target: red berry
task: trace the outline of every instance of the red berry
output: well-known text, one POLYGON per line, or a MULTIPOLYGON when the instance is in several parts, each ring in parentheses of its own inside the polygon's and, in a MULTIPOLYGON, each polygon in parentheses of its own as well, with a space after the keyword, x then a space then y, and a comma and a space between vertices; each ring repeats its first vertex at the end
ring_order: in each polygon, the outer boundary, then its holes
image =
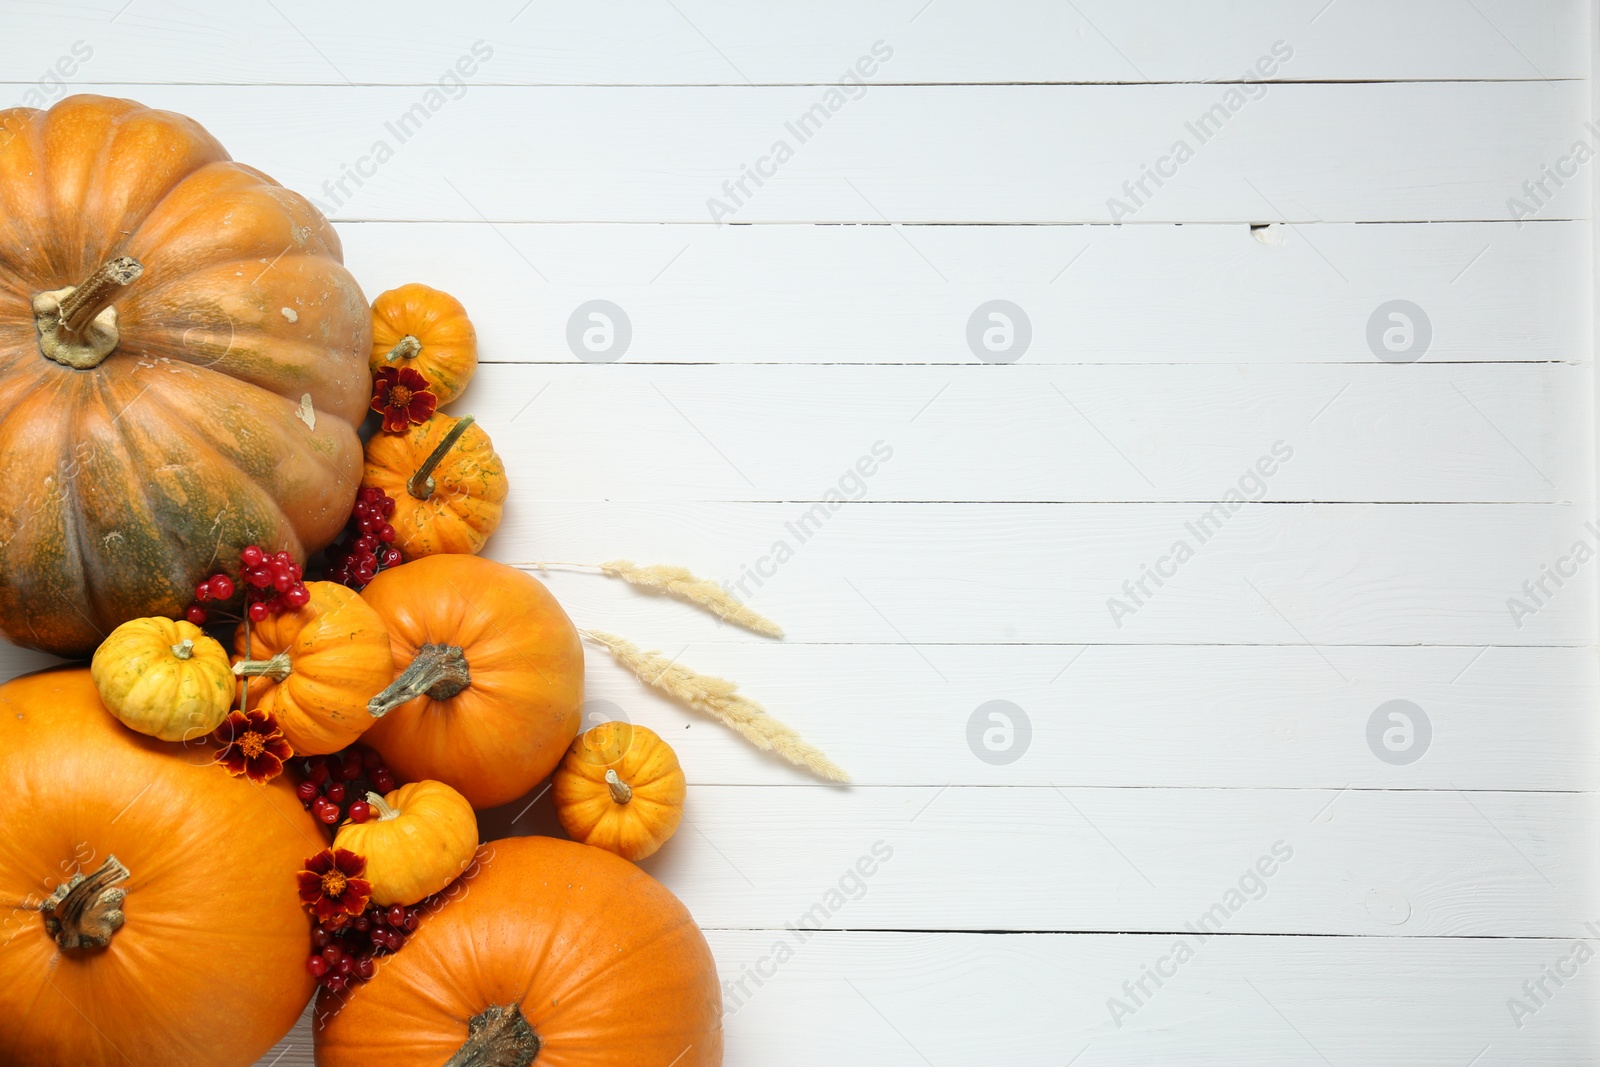
POLYGON ((403 925, 407 933, 414 932, 417 928, 420 917, 417 909, 409 909, 406 914, 403 925))
POLYGON ((396 508, 396 502, 392 499, 385 496, 380 507, 380 511, 384 518, 391 518, 396 508))
POLYGON ((390 548, 385 550, 382 560, 383 566, 387 567, 391 567, 400 565, 402 558, 400 551, 395 548, 390 548))
POLYGON ((327 800, 336 805, 343 804, 346 798, 346 787, 341 783, 336 782, 326 787, 325 794, 327 800))
POLYGON ((308 776, 311 781, 319 785, 328 780, 330 775, 329 769, 325 762, 313 762, 308 772, 308 776))
POLYGON ((257 545, 250 545, 245 547, 241 550, 240 557, 243 564, 247 567, 253 567, 259 565, 264 558, 264 553, 257 545))
POLYGON ((310 597, 309 591, 302 583, 291 587, 283 593, 284 600, 291 608, 298 609, 309 603, 310 597))
POLYGON ((196 604, 188 607, 185 613, 185 618, 191 623, 197 626, 203 625, 206 623, 208 616, 205 609, 196 604))
POLYGON ((356 959, 354 966, 356 976, 363 980, 370 980, 376 974, 376 965, 371 956, 363 956, 356 959))
POLYGON ((406 937, 401 933, 391 929, 387 941, 387 947, 392 952, 398 952, 406 944, 406 937))
POLYGON ((339 975, 346 977, 353 973, 355 966, 354 958, 348 955, 343 955, 339 961, 337 968, 339 975))
POLYGON ((358 824, 366 823, 370 816, 370 805, 365 801, 358 800, 351 803, 348 814, 351 821, 358 824))
POLYGON ((332 825, 340 821, 341 815, 340 810, 337 805, 332 804, 328 804, 325 808, 315 813, 318 819, 325 824, 332 825))
POLYGON ((319 978, 325 974, 327 970, 327 962, 319 955, 310 955, 306 961, 306 969, 312 976, 319 978))
POLYGON ((323 977, 323 987, 331 995, 341 995, 348 989, 348 983, 346 978, 336 974, 323 977))
POLYGON ((361 494, 361 499, 366 502, 371 503, 376 503, 381 501, 386 495, 380 487, 374 486, 362 487, 361 494))
POLYGON ((331 943, 332 936, 328 930, 319 924, 313 928, 311 939, 313 946, 320 950, 326 947, 331 943))
POLYGON ((271 572, 264 569, 253 569, 246 572, 245 577, 246 582, 251 586, 258 589, 265 589, 273 584, 273 578, 271 572))
POLYGON ((395 788, 395 783, 392 773, 385 767, 372 773, 370 780, 376 792, 387 794, 395 788))
POLYGON ((378 935, 383 932, 376 928, 385 926, 387 921, 386 919, 387 909, 381 906, 375 905, 369 906, 369 911, 374 927, 373 935, 376 942, 378 939, 378 935))
POLYGON ((194 599, 200 602, 204 602, 210 599, 212 594, 209 582, 201 582, 195 587, 194 594, 194 599))
POLYGON ((391 927, 399 927, 403 926, 406 915, 406 909, 400 905, 393 905, 387 911, 386 916, 388 923, 391 927))
POLYGON ((257 601, 250 604, 247 609, 247 613, 251 622, 260 622, 264 621, 269 613, 266 603, 257 601))
POLYGON ((388 544, 394 542, 397 536, 396 532, 391 524, 385 522, 378 527, 377 534, 381 542, 388 544))
POLYGON ((342 949, 336 944, 330 944, 324 948, 321 953, 322 958, 330 965, 336 965, 343 955, 342 949))
POLYGON ((234 596, 235 588, 233 581, 226 575, 218 574, 211 578, 209 584, 210 594, 217 600, 226 600, 234 596))
POLYGON ((318 796, 318 784, 312 781, 307 780, 299 783, 296 787, 296 793, 299 799, 305 802, 313 801, 318 796))
POLYGON ((352 920, 351 926, 353 930, 365 933, 370 931, 372 927, 372 921, 370 917, 366 912, 352 920))

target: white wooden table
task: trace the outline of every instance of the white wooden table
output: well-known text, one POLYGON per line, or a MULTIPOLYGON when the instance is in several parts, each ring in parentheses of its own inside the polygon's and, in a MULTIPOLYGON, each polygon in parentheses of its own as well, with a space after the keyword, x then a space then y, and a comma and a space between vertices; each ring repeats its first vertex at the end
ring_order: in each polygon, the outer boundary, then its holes
MULTIPOLYGON (((196 116, 240 158, 319 200, 368 294, 416 279, 456 293, 475 316, 487 360, 465 399, 505 456, 514 488, 494 558, 674 562, 733 581, 791 634, 774 644, 586 575, 550 577, 572 617, 733 677, 855 773, 852 789, 825 788, 641 688, 597 654, 588 666, 591 697, 666 735, 692 781, 686 827, 648 867, 693 909, 727 979, 727 1062, 732 1065, 1577 1064, 1596 1061, 1600 962, 1576 962, 1600 937, 1596 620, 1594 515, 1592 193, 1600 135, 1590 79, 1594 14, 1576 0, 1329 0, 1127 4, 1109 0, 835 0, 787 5, 687 0, 326 3, 86 0, 62 5, 0 2, 6 102, 48 102, 78 89, 129 96, 196 116)), ((550 832, 545 801, 489 820, 503 832, 550 832)), ((262 1063, 310 1063, 304 1025, 262 1063)), ((8 649, 7 676, 44 662, 8 649)))

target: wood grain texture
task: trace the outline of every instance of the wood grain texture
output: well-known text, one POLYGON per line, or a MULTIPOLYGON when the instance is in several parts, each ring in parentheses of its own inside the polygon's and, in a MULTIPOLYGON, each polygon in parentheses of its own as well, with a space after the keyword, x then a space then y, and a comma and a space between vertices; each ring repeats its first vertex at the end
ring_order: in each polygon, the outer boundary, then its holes
POLYGON ((371 295, 419 279, 468 299, 488 362, 576 362, 566 327, 580 305, 597 298, 618 303, 634 325, 625 363, 978 363, 965 332, 977 306, 995 298, 1017 303, 1030 320, 1034 339, 1016 365, 1377 363, 1365 332, 1377 307, 1395 298, 1413 301, 1428 315, 1433 334, 1421 362, 1583 360, 1591 335, 1584 313, 1592 286, 1586 223, 1272 226, 1253 232, 1245 224, 1164 226, 770 226, 362 223, 341 226, 348 262, 371 295))
MULTIPOLYGON (((1187 129, 1242 91, 1217 85, 874 87, 829 113, 817 87, 473 87, 454 100, 414 87, 262 87, 89 84, 74 86, 181 111, 218 130, 236 158, 273 162, 274 178, 310 196, 334 219, 543 221, 929 223, 1444 221, 1514 219, 1512 199, 1583 137, 1588 95, 1581 83, 1537 81, 1254 86, 1262 97, 1204 129, 1187 129), (723 188, 751 165, 771 171, 771 179, 740 196, 723 188), (1148 180, 1139 197, 1127 189, 1148 164, 1172 172, 1160 188, 1148 180), (1160 162, 1182 138, 1193 156, 1180 166, 1160 162), (790 130, 814 105, 829 116, 790 130), (315 112, 316 123, 287 122, 284 117, 315 112), (714 213, 712 198, 731 206, 732 215, 714 213)), ((1545 221, 1587 217, 1588 186, 1567 182, 1536 214, 1545 221)))
MULTIPOLYGON (((1390 505, 1244 504, 1204 544, 1189 527, 1216 513, 1206 504, 1086 505, 844 503, 829 515, 827 504, 539 502, 513 491, 492 552, 504 561, 609 559, 625 553, 641 561, 670 561, 725 579, 798 641, 913 644, 936 677, 943 643, 1282 644, 1309 646, 1340 677, 1338 645, 1382 644, 1541 645, 1587 644, 1595 638, 1594 596, 1588 578, 1576 577, 1557 588, 1542 569, 1560 562, 1581 577, 1572 545, 1595 541, 1579 508, 1556 505, 1390 505), (1195 553, 1159 589, 1150 578, 1138 592, 1145 566, 1176 567, 1173 545, 1186 539, 1195 553), (1523 586, 1538 579, 1548 594, 1536 608, 1523 586)), ((657 603, 583 575, 549 574, 548 583, 579 624, 615 631, 671 653, 696 640, 763 641, 691 611, 666 613, 657 603)))
POLYGON ((95 77, 150 83, 177 80, 220 83, 417 84, 434 80, 479 38, 493 43, 495 58, 484 76, 498 82, 598 84, 832 82, 877 38, 893 42, 897 52, 886 77, 907 82, 1087 81, 1114 82, 1240 80, 1276 39, 1293 42, 1295 59, 1271 77, 1303 79, 1519 79, 1584 77, 1588 56, 1570 26, 1584 10, 1574 1, 1475 0, 1481 18, 1445 0, 1418 0, 1400 7, 1375 0, 1342 0, 1336 10, 1323 10, 1324 0, 1193 5, 1173 0, 1130 7, 1107 0, 1084 0, 1062 5, 1036 0, 999 5, 978 0, 821 1, 788 9, 705 0, 625 0, 602 7, 577 0, 527 0, 446 8, 418 0, 385 3, 385 19, 373 20, 358 6, 277 0, 267 17, 226 5, 144 0, 122 12, 123 0, 98 0, 67 9, 11 4, 7 17, 14 79, 48 68, 75 35, 93 44, 95 77), (182 51, 182 40, 204 42, 205 49, 182 51))
MULTIPOLYGON (((1559 939, 1411 939, 1224 936, 1186 940, 1194 955, 1175 964, 1176 936, 822 932, 801 941, 789 932, 710 930, 707 935, 724 979, 744 984, 725 993, 727 1063, 802 1067, 835 1058, 844 1039, 859 1060, 900 1067, 1002 1061, 1028 1067, 1056 1067, 1073 1059, 1097 1067, 1143 1067, 1155 1063, 1297 1067, 1378 1063, 1409 1067, 1475 1063, 1475 1067, 1573 1067, 1599 1055, 1591 1025, 1596 999, 1588 981, 1544 982, 1550 996, 1517 1026, 1506 1003, 1534 980, 1559 961, 1569 968, 1575 943, 1559 939), (1130 998, 1122 985, 1143 980, 1147 993, 1130 998), (1171 974, 1158 985, 1144 973, 1159 966, 1171 974), (777 964, 779 944, 788 944, 793 955, 777 964), (1111 1012, 1113 997, 1134 1010, 1111 1012)), ((309 1015, 262 1064, 310 1067, 311 1036, 309 1015)))
MULTIPOLYGON (((1292 853, 1263 896, 1213 915, 1216 924, 1234 933, 1339 934, 1385 937, 1585 937, 1600 822, 1593 793, 1468 793, 1452 790, 1083 788, 1062 779, 1052 786, 999 788, 961 786, 816 788, 700 786, 689 793, 682 827, 670 846, 639 864, 675 892, 704 926, 779 929, 808 915, 827 928, 1168 932, 1195 924, 1280 840, 1292 853), (810 909, 879 840, 894 854, 871 879, 871 892, 823 920, 810 909)), ((552 831, 548 796, 519 812, 515 803, 481 816, 488 836, 552 831)))
POLYGON ((665 366, 503 365, 486 371, 450 411, 472 412, 489 431, 525 501, 823 500, 830 490, 872 501, 1209 502, 1221 500, 1245 478, 1250 495, 1279 501, 1492 502, 1572 502, 1588 496, 1586 366, 1550 363, 1395 367, 1372 361, 1366 365, 1305 367, 1149 366, 665 366), (1293 455, 1280 464, 1271 453, 1280 441, 1293 455), (581 462, 551 463, 565 453, 581 462), (1254 467, 1265 456, 1269 477, 1254 467))

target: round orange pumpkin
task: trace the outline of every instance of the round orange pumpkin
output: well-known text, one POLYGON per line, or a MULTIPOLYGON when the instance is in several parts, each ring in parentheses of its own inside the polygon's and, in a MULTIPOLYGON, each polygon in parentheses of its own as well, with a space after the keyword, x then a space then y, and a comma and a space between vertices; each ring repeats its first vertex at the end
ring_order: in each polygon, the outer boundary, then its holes
POLYGON ((361 594, 388 628, 397 675, 392 686, 371 700, 367 711, 380 716, 362 740, 379 751, 401 779, 442 781, 463 793, 476 809, 507 803, 527 792, 556 766, 579 727, 583 687, 583 651, 574 625, 542 583, 520 570, 476 556, 440 554, 380 573, 361 594))
POLYGON ((339 829, 332 847, 357 853, 367 860, 364 878, 372 885, 371 900, 380 905, 412 905, 445 888, 468 868, 478 845, 479 836, 475 813, 461 793, 438 781, 411 782, 384 796, 369 791, 370 818, 363 822, 346 821, 339 829))
POLYGON ((312 994, 314 984, 304 967, 311 929, 293 881, 305 855, 322 847, 320 832, 284 777, 259 787, 210 763, 212 753, 176 747, 129 731, 105 712, 86 668, 31 674, 0 687, 0 901, 5 905, 0 957, 0 1062, 12 1067, 125 1067, 129 1064, 199 1064, 240 1067, 253 1063, 291 1028, 312 994))
POLYGON ((233 670, 249 679, 248 706, 273 715, 297 755, 321 755, 342 749, 362 734, 373 721, 366 708, 368 700, 394 677, 389 638, 381 619, 356 592, 334 582, 314 581, 305 583, 311 599, 303 608, 271 616, 250 626, 248 648, 243 623, 236 630, 235 647, 240 656, 233 670))
POLYGON ((423 920, 402 951, 384 961, 375 977, 342 1003, 327 994, 320 998, 314 1038, 318 1067, 438 1067, 443 1064, 717 1067, 722 1061, 721 1002, 714 960, 689 912, 667 889, 632 864, 596 848, 551 838, 527 837, 495 841, 481 849, 477 865, 453 888, 454 898, 423 920))
POLYGON ((390 521, 397 535, 394 543, 407 561, 437 554, 476 554, 499 524, 508 490, 503 464, 488 436, 469 415, 457 420, 441 413, 399 434, 377 433, 368 441, 363 486, 378 486, 397 503, 390 521))
POLYGON ((0 499, 0 628, 11 641, 63 655, 86 655, 103 634, 130 618, 180 615, 213 562, 254 543, 288 550, 300 560, 336 537, 348 517, 360 475, 361 446, 356 433, 370 399, 371 317, 363 294, 343 264, 339 237, 311 203, 252 168, 233 162, 215 139, 191 119, 121 99, 74 95, 45 112, 24 108, 0 110, 0 465, 9 486, 0 499))
POLYGON ((478 365, 476 332, 461 303, 449 294, 416 282, 384 292, 373 302, 373 343, 369 367, 374 374, 389 367, 412 367, 424 376, 441 406, 454 400, 464 391, 478 365))
POLYGON ((576 738, 552 780, 553 803, 561 826, 574 840, 601 848, 634 862, 654 854, 680 825, 686 792, 685 777, 673 749, 652 730, 621 721, 610 721, 593 727, 576 738))

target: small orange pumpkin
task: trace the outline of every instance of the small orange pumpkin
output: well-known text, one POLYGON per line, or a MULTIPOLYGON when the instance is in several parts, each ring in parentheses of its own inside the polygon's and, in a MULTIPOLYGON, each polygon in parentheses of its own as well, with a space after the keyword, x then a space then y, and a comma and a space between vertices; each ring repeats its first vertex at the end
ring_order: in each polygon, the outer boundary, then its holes
POLYGON ((373 303, 373 342, 369 368, 374 374, 386 368, 410 366, 426 377, 441 406, 457 398, 465 389, 478 366, 476 332, 461 303, 449 294, 416 282, 382 293, 373 303))
POLYGON ((365 706, 373 693, 383 688, 394 677, 389 637, 380 618, 357 593, 335 582, 314 581, 304 583, 311 599, 303 608, 274 615, 250 626, 248 648, 244 624, 236 631, 235 648, 240 655, 233 672, 247 678, 249 707, 273 714, 297 755, 327 754, 343 748, 360 736, 373 721, 365 706))
POLYGON ((390 522, 396 532, 395 544, 406 561, 443 553, 476 554, 500 523, 507 491, 504 465, 486 434, 469 414, 457 420, 441 413, 398 434, 378 433, 367 444, 363 486, 377 486, 397 503, 390 522))
POLYGON ((517 569, 475 555, 437 555, 379 573, 362 594, 389 631, 396 673, 389 688, 372 698, 367 710, 380 717, 362 740, 382 753, 389 767, 404 780, 439 780, 461 791, 476 809, 508 803, 527 792, 555 768, 579 728, 583 686, 583 650, 576 630, 558 602, 538 580, 517 569))
POLYGON ((576 738, 553 777, 552 791, 556 813, 563 828, 576 841, 602 848, 633 862, 654 854, 675 831, 681 821, 686 789, 685 777, 675 753, 665 741, 648 728, 614 720, 597 725, 576 738))
POLYGON ((478 845, 478 827, 472 807, 462 794, 438 781, 413 782, 382 796, 370 791, 366 798, 373 815, 363 823, 348 821, 338 830, 333 846, 363 855, 367 862, 364 878, 372 885, 372 901, 384 905, 412 905, 445 888, 470 866, 478 845))

